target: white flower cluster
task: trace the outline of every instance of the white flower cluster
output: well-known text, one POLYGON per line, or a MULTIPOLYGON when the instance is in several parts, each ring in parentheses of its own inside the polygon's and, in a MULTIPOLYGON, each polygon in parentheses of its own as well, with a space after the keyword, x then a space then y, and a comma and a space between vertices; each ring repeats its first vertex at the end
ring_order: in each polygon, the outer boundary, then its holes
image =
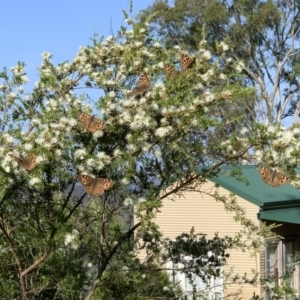
POLYGON ((239 73, 241 73, 245 67, 244 63, 242 61, 238 61, 236 65, 236 71, 239 73))
POLYGON ((172 127, 170 126, 166 126, 168 127, 158 127, 160 128, 156 129, 155 134, 156 136, 161 138, 165 137, 172 132, 172 127))
POLYGON ((79 236, 79 232, 75 229, 74 230, 73 228, 72 233, 69 233, 65 235, 65 240, 64 244, 72 249, 76 250, 79 247, 78 242, 77 240, 79 236))
POLYGON ((229 46, 222 41, 223 42, 220 42, 219 46, 218 44, 219 48, 220 48, 224 51, 225 51, 229 50, 229 46))

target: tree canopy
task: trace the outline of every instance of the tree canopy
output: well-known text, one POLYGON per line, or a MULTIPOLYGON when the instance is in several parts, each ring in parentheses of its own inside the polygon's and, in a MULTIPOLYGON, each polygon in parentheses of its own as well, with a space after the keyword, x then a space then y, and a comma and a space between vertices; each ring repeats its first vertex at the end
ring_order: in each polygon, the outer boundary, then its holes
POLYGON ((255 105, 244 105, 245 113, 251 114, 251 119, 267 124, 278 123, 290 124, 298 121, 299 111, 299 68, 298 64, 299 50, 298 44, 299 40, 299 24, 300 4, 298 0, 281 1, 263 0, 248 1, 242 0, 213 0, 205 1, 183 0, 176 0, 171 4, 164 0, 155 0, 152 5, 142 12, 141 19, 145 19, 147 15, 156 12, 156 16, 151 23, 151 32, 164 39, 169 47, 176 45, 184 46, 192 51, 197 51, 198 45, 202 38, 204 28, 208 44, 213 45, 218 41, 226 40, 230 49, 230 56, 235 60, 243 60, 243 72, 246 76, 244 81, 247 85, 255 87, 256 91, 255 105))

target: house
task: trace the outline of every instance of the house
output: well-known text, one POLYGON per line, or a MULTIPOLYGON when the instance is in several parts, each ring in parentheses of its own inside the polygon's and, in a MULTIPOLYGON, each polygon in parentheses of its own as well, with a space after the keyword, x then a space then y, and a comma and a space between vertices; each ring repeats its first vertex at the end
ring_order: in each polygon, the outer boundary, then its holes
MULTIPOLYGON (((196 233, 206 233, 208 238, 212 238, 216 232, 221 237, 226 235, 232 236, 241 229, 241 225, 233 220, 234 213, 227 213, 222 203, 216 202, 211 195, 217 190, 220 195, 235 194, 238 204, 245 209, 247 217, 258 225, 263 221, 269 224, 283 224, 273 230, 283 238, 275 238, 267 241, 267 245, 264 252, 252 258, 249 253, 236 250, 229 250, 228 265, 224 267, 224 272, 232 268, 234 273, 251 275, 253 269, 263 276, 276 276, 280 282, 280 276, 289 271, 293 279, 288 283, 299 291, 300 287, 299 267, 293 263, 293 257, 300 248, 300 191, 288 183, 277 188, 265 184, 255 166, 241 166, 243 174, 247 179, 249 184, 237 180, 230 175, 231 167, 224 167, 219 175, 209 180, 201 186, 201 192, 191 191, 186 191, 183 196, 164 199, 161 213, 156 214, 156 221, 165 237, 174 238, 184 232, 189 232, 193 226, 196 233)), ((246 284, 242 286, 236 285, 230 285, 223 289, 222 278, 216 278, 215 288, 208 291, 209 299, 233 299, 232 293, 241 288, 241 299, 250 299, 255 295, 263 296, 267 299, 272 299, 272 295, 266 295, 259 284, 255 286, 246 284)), ((202 282, 198 282, 196 286, 191 286, 182 273, 173 274, 173 280, 178 281, 189 296, 188 299, 195 299, 191 296, 197 290, 206 289, 202 282)))

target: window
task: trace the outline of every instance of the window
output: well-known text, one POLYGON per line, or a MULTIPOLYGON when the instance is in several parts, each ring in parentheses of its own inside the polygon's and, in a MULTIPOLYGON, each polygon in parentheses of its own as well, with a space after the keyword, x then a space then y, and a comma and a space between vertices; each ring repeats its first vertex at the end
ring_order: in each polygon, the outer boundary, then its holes
MULTIPOLYGON (((290 237, 286 237, 282 240, 273 240, 268 242, 265 253, 265 274, 266 278, 273 278, 276 284, 286 284, 284 285, 297 289, 299 292, 299 267, 295 264, 293 259, 295 254, 297 250, 297 239, 295 235, 290 237)), ((272 299, 272 295, 270 293, 265 299, 272 299)))
MULTIPOLYGON (((205 299, 215 300, 219 300, 223 299, 223 280, 222 276, 217 278, 211 278, 208 284, 204 283, 202 279, 198 276, 194 275, 191 282, 183 272, 180 272, 180 269, 184 267, 184 265, 180 263, 176 264, 171 262, 169 262, 167 266, 170 270, 168 272, 170 275, 170 280, 175 284, 179 284, 186 295, 188 300, 193 300, 198 291, 204 292, 207 298, 205 299)), ((202 297, 197 297, 196 300, 202 300, 202 297)), ((188 260, 190 258, 185 258, 188 260)))
POLYGON ((278 247, 278 243, 274 244, 272 244, 267 246, 266 251, 266 277, 269 278, 278 278, 279 262, 278 247))

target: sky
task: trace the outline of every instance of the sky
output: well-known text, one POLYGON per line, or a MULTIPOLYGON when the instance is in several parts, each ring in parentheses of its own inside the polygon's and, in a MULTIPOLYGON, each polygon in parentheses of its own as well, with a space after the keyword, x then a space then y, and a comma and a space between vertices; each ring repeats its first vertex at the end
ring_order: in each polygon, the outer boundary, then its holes
MULTIPOLYGON (((52 61, 56 64, 68 60, 72 60, 80 46, 85 46, 92 43, 90 39, 96 33, 100 36, 107 37, 113 33, 116 34, 121 25, 124 24, 124 18, 122 10, 129 12, 130 4, 130 0, 74 0, 70 1, 60 0, 1 0, 0 37, 1 42, 0 53, 0 71, 5 67, 10 68, 16 65, 17 61, 22 61, 27 64, 26 71, 29 78, 29 86, 33 86, 38 78, 38 68, 42 61, 41 52, 50 52, 53 56, 52 61)), ((133 19, 140 10, 145 8, 152 3, 152 0, 133 0, 133 11, 130 15, 133 19)))

